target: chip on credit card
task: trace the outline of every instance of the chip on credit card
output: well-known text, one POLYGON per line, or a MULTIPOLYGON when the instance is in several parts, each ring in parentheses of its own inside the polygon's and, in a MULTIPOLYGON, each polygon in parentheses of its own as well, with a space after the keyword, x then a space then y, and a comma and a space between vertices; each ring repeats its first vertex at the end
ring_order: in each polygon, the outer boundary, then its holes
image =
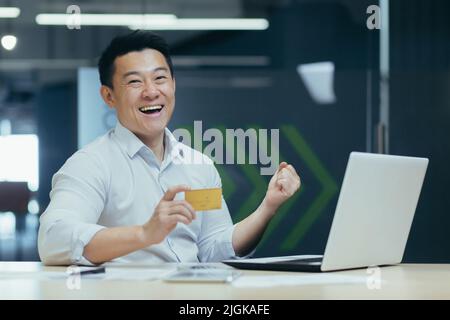
POLYGON ((210 189, 197 189, 193 190, 185 191, 185 200, 191 204, 195 211, 203 211, 219 209, 221 208, 222 200, 222 188, 212 188, 210 189))

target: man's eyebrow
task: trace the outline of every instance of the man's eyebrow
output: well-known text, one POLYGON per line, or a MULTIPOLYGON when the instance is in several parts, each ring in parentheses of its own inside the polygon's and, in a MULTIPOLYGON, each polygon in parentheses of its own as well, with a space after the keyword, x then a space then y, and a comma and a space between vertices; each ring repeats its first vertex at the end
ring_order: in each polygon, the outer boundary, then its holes
POLYGON ((161 71, 165 71, 167 72, 169 71, 167 67, 158 67, 154 69, 153 72, 161 71))
POLYGON ((130 71, 126 72, 125 74, 123 74, 122 78, 125 78, 131 75, 141 75, 141 73, 137 71, 130 71))
MULTIPOLYGON (((122 77, 123 78, 125 78, 131 75, 137 75, 141 76, 142 74, 142 72, 136 71, 129 71, 125 73, 124 73, 122 77)), ((154 69, 153 68, 152 72, 164 71, 168 72, 169 71, 167 67, 158 67, 154 69)))

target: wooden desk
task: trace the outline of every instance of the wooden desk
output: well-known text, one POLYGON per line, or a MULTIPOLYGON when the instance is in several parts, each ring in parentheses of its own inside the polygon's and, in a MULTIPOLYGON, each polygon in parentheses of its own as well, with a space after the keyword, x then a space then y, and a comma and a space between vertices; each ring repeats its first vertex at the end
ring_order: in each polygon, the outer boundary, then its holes
MULTIPOLYGON (((0 262, 0 299, 197 299, 201 300, 216 299, 262 299, 413 299, 450 299, 450 264, 405 264, 380 268, 382 284, 380 289, 369 289, 366 282, 331 284, 322 283, 303 285, 294 285, 259 288, 248 288, 236 287, 230 284, 169 283, 160 280, 144 281, 118 280, 82 279, 81 290, 69 290, 66 283, 67 279, 65 275, 66 267, 46 267, 38 262, 0 262), (54 274, 60 271, 61 279, 46 278, 45 274, 54 274)), ((314 275, 309 273, 300 273, 253 271, 245 271, 243 276, 260 275, 285 275, 308 276, 314 275)), ((339 275, 369 277, 366 269, 360 269, 333 273, 339 275)), ((173 268, 174 264, 168 264, 164 266, 173 268)), ((145 268, 145 266, 131 266, 135 268, 145 268)), ((313 274, 319 277, 323 274, 313 274)), ((146 266, 150 268, 155 266, 146 266)))

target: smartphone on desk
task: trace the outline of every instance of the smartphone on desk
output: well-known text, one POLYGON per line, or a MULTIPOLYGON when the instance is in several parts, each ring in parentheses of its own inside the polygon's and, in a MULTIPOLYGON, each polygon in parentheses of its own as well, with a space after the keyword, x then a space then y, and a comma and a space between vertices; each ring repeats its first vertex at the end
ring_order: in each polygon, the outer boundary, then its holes
POLYGON ((214 267, 202 266, 192 266, 190 267, 185 267, 179 268, 173 272, 167 275, 163 280, 169 282, 185 282, 226 283, 230 283, 242 274, 240 273, 242 272, 231 269, 227 269, 214 267))

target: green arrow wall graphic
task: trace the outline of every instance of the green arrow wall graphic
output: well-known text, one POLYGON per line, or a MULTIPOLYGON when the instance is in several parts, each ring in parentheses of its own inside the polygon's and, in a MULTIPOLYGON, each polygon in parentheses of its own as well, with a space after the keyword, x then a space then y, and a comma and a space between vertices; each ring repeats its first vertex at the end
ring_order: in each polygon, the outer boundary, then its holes
POLYGON ((290 125, 284 125, 280 128, 292 146, 294 150, 305 162, 305 163, 312 172, 322 186, 322 190, 318 197, 316 197, 303 216, 298 221, 291 230, 286 238, 283 242, 281 247, 282 251, 286 251, 294 249, 323 211, 326 206, 336 193, 338 189, 336 183, 326 170, 312 150, 294 126, 290 125))
POLYGON ((235 216, 235 221, 240 221, 254 211, 263 198, 266 192, 267 184, 266 180, 260 175, 259 168, 255 165, 244 164, 246 165, 240 165, 240 167, 246 176, 252 184, 253 188, 251 193, 238 210, 235 216))
MULTIPOLYGON (((244 202, 239 208, 233 216, 233 220, 237 222, 241 220, 247 216, 253 211, 254 211, 264 195, 267 187, 267 182, 264 177, 261 176, 257 165, 245 164, 237 166, 241 169, 252 185, 252 192, 244 202)), ((246 150, 241 150, 237 144, 236 147, 236 154, 241 152, 245 154, 247 160, 247 154, 246 150)), ((225 140, 226 146, 225 150, 229 150, 231 147, 231 141, 225 140)), ((225 137, 225 129, 222 125, 219 129, 225 137)), ((252 128, 258 130, 257 126, 251 126, 246 129, 252 128)))
MULTIPOLYGON (((322 188, 321 192, 314 200, 294 226, 288 231, 288 235, 283 241, 280 247, 281 251, 288 251, 294 249, 307 232, 322 213, 326 206, 336 193, 338 189, 335 182, 321 163, 307 143, 294 126, 290 125, 283 125, 280 130, 292 146, 294 151, 298 154, 312 172, 319 182, 322 188)), ((269 177, 264 177, 260 175, 259 167, 256 165, 244 164, 238 166, 251 184, 252 191, 233 216, 233 221, 240 221, 254 211, 264 196, 266 191, 269 177)), ((306 183, 302 182, 302 188, 280 208, 268 227, 261 242, 260 241, 259 247, 266 245, 267 241, 289 212, 291 212, 296 202, 304 192, 306 183)), ((215 165, 221 177, 224 197, 227 201, 238 190, 235 183, 231 178, 224 166, 215 165)), ((222 133, 224 137, 226 128, 222 125, 217 127, 222 133)), ((226 151, 230 146, 231 141, 224 140, 226 151)), ((185 126, 184 128, 189 130, 193 135, 193 126, 185 126)), ((247 151, 238 149, 237 152, 244 152, 247 159, 247 151)), ((247 128, 252 128, 258 130, 259 126, 252 126, 247 128)), ((284 157, 280 156, 280 161, 285 161, 284 157)))
MULTIPOLYGON (((294 205, 304 191, 304 186, 302 181, 302 186, 300 190, 293 195, 290 199, 283 204, 272 219, 269 225, 264 233, 263 237, 258 245, 259 248, 263 248, 266 244, 268 239, 270 239, 272 234, 274 231, 285 217, 291 210, 294 205)), ((280 155, 280 162, 287 161, 280 155)))
MULTIPOLYGON (((285 217, 288 212, 289 212, 300 196, 304 189, 304 186, 287 201, 283 204, 271 221, 264 233, 264 235, 258 245, 259 248, 263 248, 266 244, 268 239, 270 239, 274 231, 285 217)), ((280 152, 279 157, 280 163, 284 161, 288 162, 280 152)), ((265 188, 263 195, 265 195, 266 190, 269 182, 272 176, 269 176, 265 188)), ((252 127, 258 130, 262 128, 259 126, 255 125, 252 127)))
POLYGON ((216 168, 218 171, 222 181, 222 190, 224 198, 227 202, 235 191, 236 190, 236 186, 235 184, 226 171, 225 167, 220 165, 216 165, 216 168))

